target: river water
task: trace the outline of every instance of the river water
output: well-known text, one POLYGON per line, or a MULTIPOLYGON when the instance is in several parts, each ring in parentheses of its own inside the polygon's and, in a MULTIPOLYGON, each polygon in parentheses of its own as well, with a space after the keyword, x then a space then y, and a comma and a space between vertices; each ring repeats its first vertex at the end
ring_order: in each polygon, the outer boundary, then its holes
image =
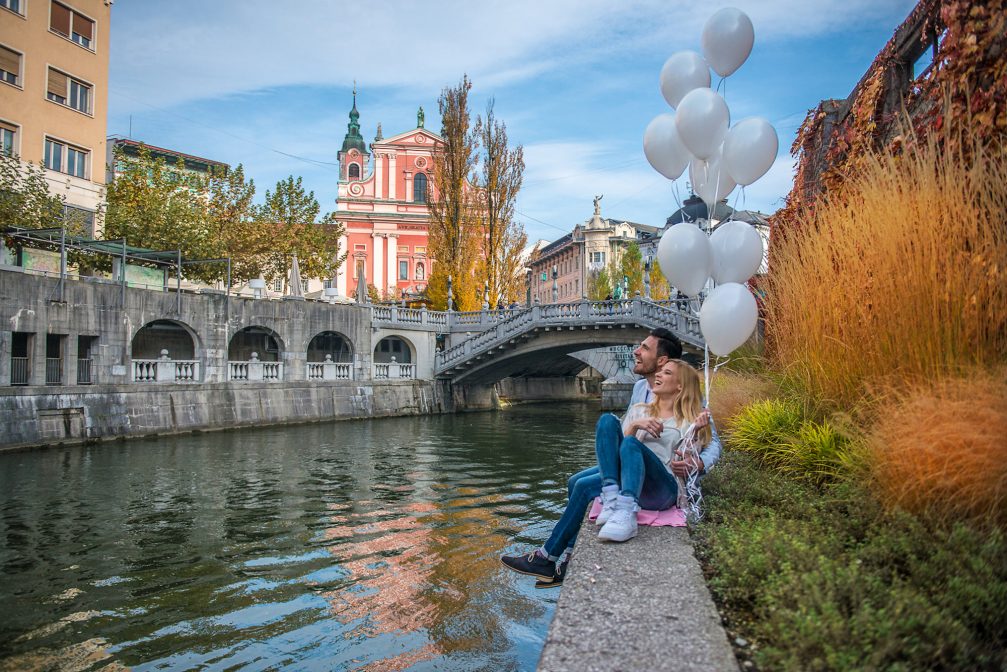
POLYGON ((591 464, 597 404, 520 405, 498 412, 351 421, 258 430, 233 431, 0 455, 0 670, 534 670, 560 590, 535 590, 533 579, 503 569, 497 556, 542 542, 563 508, 566 476, 591 464))

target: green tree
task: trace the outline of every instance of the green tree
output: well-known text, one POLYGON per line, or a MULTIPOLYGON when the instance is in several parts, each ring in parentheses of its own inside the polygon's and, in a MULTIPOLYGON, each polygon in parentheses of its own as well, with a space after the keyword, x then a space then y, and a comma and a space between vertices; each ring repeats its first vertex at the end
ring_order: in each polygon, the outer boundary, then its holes
POLYGON ((642 295, 644 288, 644 264, 641 251, 637 243, 635 242, 629 244, 623 253, 619 263, 617 281, 621 282, 624 277, 628 278, 627 295, 622 298, 632 298, 638 291, 642 295))
POLYGON ((255 192, 254 180, 245 181, 243 167, 240 163, 236 168, 228 171, 216 170, 212 171, 206 181, 208 226, 220 247, 220 256, 230 257, 232 265, 231 274, 232 282, 238 283, 259 276, 262 272, 268 238, 262 225, 255 217, 255 209, 252 202, 255 192))
POLYGON ((297 254, 302 275, 309 277, 331 277, 346 258, 346 253, 340 256, 335 253, 339 238, 345 229, 330 212, 319 220, 320 206, 312 191, 305 192, 301 177, 289 177, 277 183, 274 191, 266 191, 265 202, 258 210, 258 219, 268 239, 268 250, 263 253, 262 272, 266 279, 282 278, 285 292, 289 278, 289 271, 293 253, 297 254))
MULTIPOLYGON (((0 225, 34 229, 60 226, 63 222, 65 198, 60 195, 54 195, 50 193, 43 166, 21 162, 17 156, 0 155, 0 225)), ((75 229, 73 233, 85 233, 75 229)))
POLYGON ((442 123, 441 134, 444 143, 433 156, 433 195, 430 206, 431 218, 429 229, 429 253, 435 262, 428 284, 427 296, 435 310, 446 308, 448 275, 452 277, 455 308, 461 310, 476 310, 481 302, 481 287, 477 288, 476 272, 481 247, 478 235, 480 228, 477 213, 478 199, 467 181, 477 163, 478 137, 471 125, 468 102, 471 83, 466 74, 456 87, 446 87, 438 100, 442 123))
MULTIPOLYGON (((208 200, 206 196, 206 179, 185 169, 181 157, 176 164, 170 166, 161 158, 153 158, 146 147, 141 146, 137 158, 126 157, 119 152, 114 159, 123 168, 107 187, 106 196, 108 208, 105 220, 105 238, 125 238, 129 245, 158 250, 180 249, 183 256, 191 259, 223 257, 222 246, 209 225, 208 200)), ((214 266, 195 265, 186 268, 186 275, 207 282, 218 280, 222 277, 221 269, 214 266)))
POLYGON ((612 292, 612 284, 611 277, 607 265, 596 271, 591 271, 588 276, 588 290, 587 294, 589 299, 595 301, 601 301, 611 296, 612 292))
POLYGON ((488 288, 489 308, 515 300, 520 293, 524 275, 520 256, 527 242, 527 237, 520 223, 514 220, 515 201, 523 180, 524 163, 522 146, 510 149, 505 124, 495 118, 493 99, 487 104, 485 120, 478 116, 474 130, 483 148, 481 171, 473 179, 479 199, 479 212, 482 225, 482 260, 479 284, 488 288))

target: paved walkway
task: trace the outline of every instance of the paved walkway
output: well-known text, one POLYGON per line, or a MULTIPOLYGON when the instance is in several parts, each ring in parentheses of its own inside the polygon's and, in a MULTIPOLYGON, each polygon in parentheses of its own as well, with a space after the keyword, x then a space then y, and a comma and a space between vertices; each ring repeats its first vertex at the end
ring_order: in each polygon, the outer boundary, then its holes
POLYGON ((592 522, 585 520, 539 663, 538 672, 657 672, 665 669, 680 672, 738 671, 738 666, 701 571, 686 528, 641 527, 638 537, 624 544, 602 542, 592 533, 598 529, 592 522))

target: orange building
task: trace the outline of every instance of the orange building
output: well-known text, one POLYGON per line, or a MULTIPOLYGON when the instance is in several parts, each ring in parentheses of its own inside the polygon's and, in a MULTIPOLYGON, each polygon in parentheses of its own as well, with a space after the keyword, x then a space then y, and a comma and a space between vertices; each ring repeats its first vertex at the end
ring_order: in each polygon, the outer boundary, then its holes
POLYGON ((444 143, 440 136, 424 128, 423 108, 417 113, 417 127, 385 139, 378 124, 376 137, 368 147, 360 133, 359 115, 354 91, 353 106, 349 114, 348 130, 338 155, 340 165, 336 217, 345 227, 345 234, 340 241, 339 253, 348 252, 347 261, 340 267, 335 281, 340 296, 355 297, 359 283, 371 284, 387 299, 411 298, 424 292, 433 261, 427 256, 430 215, 429 202, 433 194, 433 154, 444 143))

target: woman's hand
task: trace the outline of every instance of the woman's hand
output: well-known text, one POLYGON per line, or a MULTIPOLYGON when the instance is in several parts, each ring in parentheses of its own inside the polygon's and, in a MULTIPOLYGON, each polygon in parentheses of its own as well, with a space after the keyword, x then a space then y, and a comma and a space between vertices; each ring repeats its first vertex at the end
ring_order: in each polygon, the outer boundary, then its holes
POLYGON ((636 434, 637 431, 644 431, 656 438, 660 437, 665 425, 659 419, 651 417, 652 418, 645 418, 633 421, 629 424, 627 435, 630 436, 636 434))
POLYGON ((705 467, 701 458, 692 454, 687 455, 683 455, 680 451, 676 451, 677 460, 673 459, 670 463, 671 469, 674 474, 684 479, 688 477, 691 472, 696 471, 700 474, 704 473, 705 467))
POLYGON ((711 421, 712 417, 710 412, 708 409, 704 409, 696 418, 694 423, 697 430, 702 428, 708 425, 711 421))

